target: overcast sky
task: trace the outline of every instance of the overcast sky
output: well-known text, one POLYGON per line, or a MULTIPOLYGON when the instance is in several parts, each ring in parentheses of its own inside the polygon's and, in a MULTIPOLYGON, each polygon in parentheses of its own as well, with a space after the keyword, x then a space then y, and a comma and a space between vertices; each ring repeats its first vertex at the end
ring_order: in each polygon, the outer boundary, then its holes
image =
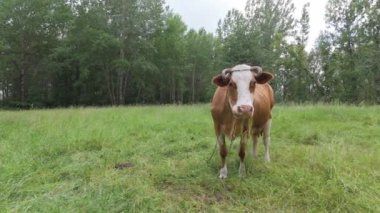
MULTIPOLYGON (((218 19, 224 18, 228 10, 235 8, 243 12, 247 0, 166 0, 166 2, 174 12, 180 14, 183 20, 189 28, 198 29, 203 27, 210 32, 215 33, 217 26, 218 19)), ((302 7, 305 3, 310 2, 310 27, 309 40, 307 46, 307 50, 310 50, 319 34, 321 30, 323 30, 325 25, 324 21, 325 7, 327 0, 292 0, 296 8, 295 17, 300 18, 302 7)))

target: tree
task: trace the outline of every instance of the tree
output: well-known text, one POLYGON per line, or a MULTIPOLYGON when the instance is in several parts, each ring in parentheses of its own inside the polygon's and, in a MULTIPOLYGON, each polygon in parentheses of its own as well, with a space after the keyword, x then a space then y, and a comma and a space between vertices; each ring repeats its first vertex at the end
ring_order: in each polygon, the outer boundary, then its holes
POLYGON ((54 0, 37 0, 33 1, 11 0, 5 0, 0 3, 0 22, 1 28, 0 37, 2 41, 2 65, 6 71, 6 77, 9 79, 4 82, 8 91, 10 86, 13 93, 9 93, 13 99, 23 102, 42 102, 48 99, 48 94, 50 89, 51 75, 48 56, 51 50, 58 45, 60 39, 64 35, 71 16, 70 9, 66 4, 64 0, 52 1, 54 0))
POLYGON ((214 39, 211 33, 207 33, 204 29, 200 29, 198 32, 194 30, 190 30, 185 36, 185 57, 186 59, 185 64, 186 70, 185 68, 186 87, 187 89, 185 94, 186 102, 195 103, 202 101, 208 101, 206 95, 208 93, 204 92, 208 89, 208 87, 213 71, 213 64, 212 60, 210 61, 213 57, 213 53, 214 39))
POLYGON ((311 85, 313 80, 312 75, 309 69, 308 62, 308 54, 305 49, 306 43, 308 38, 309 26, 309 15, 308 11, 309 3, 308 3, 303 6, 301 18, 297 21, 295 38, 296 44, 285 44, 285 51, 281 57, 283 65, 282 74, 282 83, 281 88, 283 88, 282 92, 283 92, 282 96, 284 101, 303 102, 311 100, 312 87, 311 85))
MULTIPOLYGON (((109 21, 111 24, 111 30, 121 43, 120 53, 117 65, 117 77, 112 83, 116 89, 115 93, 117 98, 117 104, 124 104, 129 101, 125 100, 127 93, 127 88, 131 88, 129 84, 130 79, 134 73, 132 73, 142 69, 147 66, 154 67, 152 64, 153 57, 144 55, 155 50, 152 48, 154 41, 154 37, 160 29, 163 23, 163 19, 162 15, 163 11, 163 1, 133 0, 127 0, 119 1, 114 0, 105 2, 109 12, 109 21)), ((144 85, 137 85, 140 89, 144 85)), ((139 76, 136 72, 134 76, 139 76)))
POLYGON ((251 52, 250 56, 251 60, 254 58, 258 61, 252 63, 261 65, 270 70, 279 70, 279 64, 275 62, 280 58, 284 50, 282 44, 286 43, 286 39, 294 34, 295 20, 293 16, 294 10, 295 10, 294 5, 290 0, 248 0, 246 6, 246 15, 248 24, 250 45, 249 48, 251 52))
POLYGON ((376 21, 379 15, 375 15, 380 3, 373 1, 330 0, 328 3, 326 17, 329 28, 328 35, 331 39, 331 47, 334 58, 334 69, 335 74, 341 81, 342 89, 336 98, 344 102, 357 103, 364 101, 373 102, 377 102, 376 95, 378 89, 375 82, 378 75, 378 63, 374 56, 378 56, 379 42, 379 25, 376 21))
POLYGON ((120 105, 138 103, 193 103, 209 101, 214 91, 214 86, 209 82, 213 75, 225 68, 241 63, 261 66, 267 71, 274 73, 275 77, 271 83, 275 91, 277 101, 294 102, 317 101, 338 101, 350 103, 380 103, 380 15, 378 11, 380 4, 378 0, 329 0, 326 15, 327 30, 320 35, 315 48, 308 53, 305 49, 309 31, 309 4, 304 5, 300 19, 294 18, 294 6, 291 0, 247 0, 245 11, 230 10, 223 19, 219 21, 216 36, 203 30, 188 29, 178 14, 174 14, 168 7, 164 8, 164 1, 136 0, 38 0, 31 1, 5 0, 0 2, 0 95, 2 104, 12 103, 18 106, 120 105))
POLYGON ((298 25, 299 31, 297 37, 296 35, 297 44, 302 45, 305 47, 308 39, 308 36, 310 27, 309 23, 310 19, 309 16, 309 12, 308 10, 310 6, 310 3, 308 2, 303 6, 302 11, 301 17, 299 21, 298 20, 298 25))
POLYGON ((168 12, 167 16, 164 23, 164 28, 163 32, 160 36, 156 41, 158 53, 156 63, 160 70, 159 79, 160 103, 172 103, 183 102, 183 98, 185 86, 184 75, 184 51, 185 43, 184 36, 185 38, 186 25, 182 22, 181 17, 170 12, 168 12))
POLYGON ((247 21, 242 13, 236 9, 232 9, 232 10, 228 12, 223 22, 219 21, 218 29, 217 30, 218 38, 223 46, 222 45, 223 59, 226 65, 230 66, 234 64, 240 63, 244 63, 249 61, 249 51, 250 53, 249 44, 250 42, 248 38, 249 31, 248 30, 247 21))
POLYGON ((58 68, 55 91, 58 103, 68 105, 73 104, 82 104, 87 105, 98 104, 108 104, 117 105, 136 102, 141 99, 143 103, 146 99, 153 100, 146 91, 151 89, 148 76, 158 69, 153 63, 156 51, 154 43, 163 21, 162 16, 162 1, 83 1, 79 4, 75 3, 71 6, 76 16, 72 26, 62 45, 52 57, 57 63, 58 68))
POLYGON ((246 63, 263 66, 265 70, 272 71, 276 76, 281 77, 273 79, 273 84, 277 94, 281 94, 283 86, 280 80, 288 74, 284 72, 284 63, 282 58, 285 56, 287 49, 287 39, 294 34, 294 26, 295 24, 293 15, 294 7, 290 0, 278 0, 274 1, 264 0, 248 0, 246 6, 245 15, 236 10, 229 11, 224 20, 219 22, 217 33, 218 35, 218 47, 217 51, 221 56, 218 55, 217 60, 225 67, 240 63, 246 63))

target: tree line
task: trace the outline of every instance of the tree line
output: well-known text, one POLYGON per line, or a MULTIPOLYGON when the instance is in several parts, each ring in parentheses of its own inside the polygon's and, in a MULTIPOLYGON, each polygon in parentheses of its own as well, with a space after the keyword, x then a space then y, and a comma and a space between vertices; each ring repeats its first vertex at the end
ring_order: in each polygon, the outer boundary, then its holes
POLYGON ((327 30, 321 33, 313 49, 309 52, 305 50, 309 32, 309 4, 304 5, 301 17, 295 17, 295 8, 291 0, 247 0, 244 12, 232 9, 220 20, 215 34, 200 30, 189 29, 178 14, 173 13, 163 0, 35 0, 31 1, 17 0, 2 0, 0 5, 0 103, 4 106, 30 106, 51 107, 79 105, 113 105, 136 104, 187 103, 209 102, 215 88, 211 83, 212 76, 218 73, 224 68, 240 63, 259 65, 274 74, 275 78, 272 82, 278 102, 313 102, 380 103, 380 2, 375 0, 329 0, 326 9, 326 18, 327 30))

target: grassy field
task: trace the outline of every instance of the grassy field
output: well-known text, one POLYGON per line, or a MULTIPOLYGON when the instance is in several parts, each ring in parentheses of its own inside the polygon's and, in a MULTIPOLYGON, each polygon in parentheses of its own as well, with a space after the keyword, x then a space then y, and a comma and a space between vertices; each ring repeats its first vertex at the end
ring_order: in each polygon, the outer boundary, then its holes
MULTIPOLYGON (((274 113, 271 152, 271 163, 263 163, 263 143, 259 143, 259 158, 255 159, 249 154, 246 161, 247 177, 241 180, 238 175, 239 158, 237 154, 238 140, 232 142, 232 149, 228 157, 229 177, 223 181, 218 179, 219 157, 216 153, 209 161, 215 145, 213 127, 208 105, 194 106, 155 106, 108 108, 89 108, 23 111, 0 111, 0 212, 150 212, 154 211, 175 212, 220 212, 245 211, 272 212, 276 211, 295 212, 341 212, 380 212, 380 107, 319 106, 275 106, 274 113), (115 169, 115 164, 124 163, 124 169, 115 169)), ((249 142, 248 153, 253 148, 249 142)))

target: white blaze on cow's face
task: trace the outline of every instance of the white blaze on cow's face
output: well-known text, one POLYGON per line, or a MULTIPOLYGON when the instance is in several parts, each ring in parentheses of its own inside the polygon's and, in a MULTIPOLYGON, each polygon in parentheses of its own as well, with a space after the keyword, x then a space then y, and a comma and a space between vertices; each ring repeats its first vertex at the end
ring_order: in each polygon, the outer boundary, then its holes
POLYGON ((235 117, 240 118, 247 118, 253 116, 253 94, 256 82, 254 75, 250 70, 250 66, 246 65, 238 65, 234 67, 233 66, 232 71, 230 81, 228 85, 229 89, 229 103, 233 113, 235 117), (239 71, 234 71, 238 69, 239 71), (240 70, 245 70, 241 72, 240 70))

